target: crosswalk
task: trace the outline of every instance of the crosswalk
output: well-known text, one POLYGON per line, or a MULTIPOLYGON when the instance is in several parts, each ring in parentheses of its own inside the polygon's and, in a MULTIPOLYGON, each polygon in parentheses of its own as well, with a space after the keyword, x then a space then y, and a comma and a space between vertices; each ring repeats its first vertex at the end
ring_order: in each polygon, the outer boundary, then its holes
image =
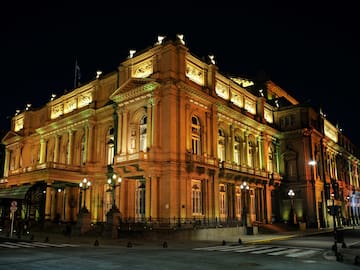
POLYGON ((0 245, 0 249, 7 248, 11 249, 24 248, 47 248, 51 247, 52 248, 75 247, 79 247, 81 245, 71 244, 57 244, 53 243, 37 242, 1 242, 0 245))
POLYGON ((307 258, 312 256, 318 254, 324 250, 317 248, 286 247, 286 246, 261 245, 237 245, 231 246, 223 245, 221 246, 215 246, 205 247, 193 248, 193 250, 204 251, 212 251, 227 252, 242 253, 259 254, 263 254, 273 256, 283 256, 295 258, 307 258))

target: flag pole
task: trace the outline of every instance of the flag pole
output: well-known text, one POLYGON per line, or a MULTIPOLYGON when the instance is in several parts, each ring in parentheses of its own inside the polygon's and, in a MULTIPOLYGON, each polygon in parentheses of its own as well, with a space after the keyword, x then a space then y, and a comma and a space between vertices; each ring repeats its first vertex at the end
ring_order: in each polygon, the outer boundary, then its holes
POLYGON ((75 61, 74 76, 74 88, 77 88, 79 84, 79 80, 80 74, 79 75, 80 69, 78 64, 77 57, 75 61))
POLYGON ((76 82, 77 78, 76 80, 77 76, 77 59, 75 60, 74 73, 74 88, 76 88, 76 84, 78 84, 76 82))

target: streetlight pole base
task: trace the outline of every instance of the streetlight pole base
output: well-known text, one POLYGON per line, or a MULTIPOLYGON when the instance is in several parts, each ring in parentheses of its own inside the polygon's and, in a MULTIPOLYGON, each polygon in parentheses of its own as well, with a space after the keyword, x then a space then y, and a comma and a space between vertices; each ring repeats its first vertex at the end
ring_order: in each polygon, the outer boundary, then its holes
POLYGON ((111 236, 111 238, 118 238, 118 231, 120 223, 121 215, 119 209, 115 207, 112 207, 106 215, 107 220, 106 225, 106 234, 107 236, 111 236))
POLYGON ((77 230, 80 234, 81 235, 91 230, 91 220, 89 210, 88 212, 87 208, 82 208, 79 213, 76 225, 76 228, 77 230))

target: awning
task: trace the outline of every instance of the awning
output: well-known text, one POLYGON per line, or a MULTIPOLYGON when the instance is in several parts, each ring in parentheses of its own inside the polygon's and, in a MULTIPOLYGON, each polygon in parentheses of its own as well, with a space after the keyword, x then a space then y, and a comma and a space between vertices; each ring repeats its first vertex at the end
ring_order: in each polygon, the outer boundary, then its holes
POLYGON ((26 194, 28 191, 32 186, 33 185, 23 185, 21 186, 12 187, 6 188, 1 188, 0 191, 0 200, 1 198, 14 199, 24 199, 26 194))

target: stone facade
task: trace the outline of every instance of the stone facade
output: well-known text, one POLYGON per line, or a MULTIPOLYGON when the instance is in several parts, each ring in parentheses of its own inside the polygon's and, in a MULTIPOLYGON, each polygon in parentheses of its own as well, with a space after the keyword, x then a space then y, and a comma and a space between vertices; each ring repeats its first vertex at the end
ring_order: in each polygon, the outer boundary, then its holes
POLYGON ((212 58, 207 61, 193 56, 181 39, 160 41, 148 50, 131 56, 120 64, 117 71, 98 78, 48 102, 44 107, 17 113, 12 120, 12 130, 5 135, 2 141, 6 148, 4 176, 0 183, 1 220, 7 220, 11 200, 18 200, 20 217, 35 224, 45 222, 76 222, 85 207, 89 212, 91 222, 95 224, 106 222, 110 212, 120 213, 116 224, 122 228, 198 228, 247 226, 276 222, 288 222, 291 209, 296 223, 304 223, 312 227, 330 227, 332 218, 327 209, 331 202, 327 195, 327 184, 339 183, 340 196, 334 200, 340 206, 338 223, 344 220, 357 223, 359 215, 359 179, 358 175, 359 153, 355 146, 319 112, 305 104, 301 104, 272 81, 258 81, 247 78, 227 76, 221 73, 212 58), (85 178, 90 182, 90 186, 78 187, 85 178), (287 194, 290 188, 296 193, 291 199, 287 194), (316 165, 309 165, 309 161, 314 161, 316 165))

